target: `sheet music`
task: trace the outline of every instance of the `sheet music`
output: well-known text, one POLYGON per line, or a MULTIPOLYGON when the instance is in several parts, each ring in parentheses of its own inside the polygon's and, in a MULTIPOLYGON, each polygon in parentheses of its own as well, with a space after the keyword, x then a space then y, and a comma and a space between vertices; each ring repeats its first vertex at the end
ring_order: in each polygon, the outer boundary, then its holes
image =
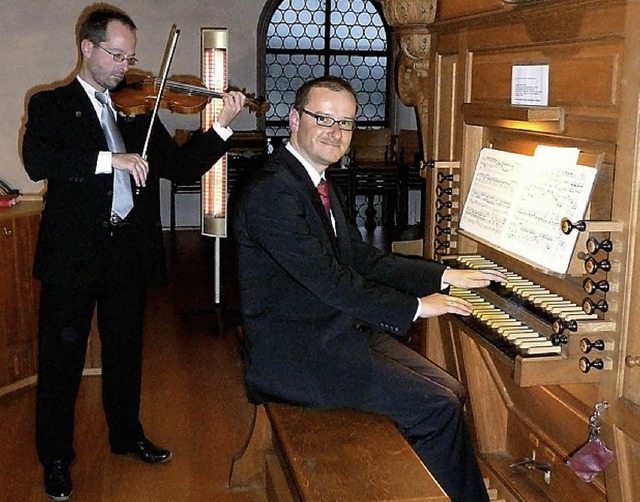
POLYGON ((501 242, 508 215, 514 199, 514 194, 519 181, 529 162, 530 157, 485 148, 480 153, 467 199, 462 213, 460 227, 491 242, 501 242))
POLYGON ((584 217, 597 169, 561 161, 557 165, 547 155, 542 159, 486 148, 480 153, 467 200, 462 214, 460 228, 550 270, 560 273, 566 273, 577 238, 577 231, 565 236, 560 229, 560 220, 565 217, 576 222, 584 217))

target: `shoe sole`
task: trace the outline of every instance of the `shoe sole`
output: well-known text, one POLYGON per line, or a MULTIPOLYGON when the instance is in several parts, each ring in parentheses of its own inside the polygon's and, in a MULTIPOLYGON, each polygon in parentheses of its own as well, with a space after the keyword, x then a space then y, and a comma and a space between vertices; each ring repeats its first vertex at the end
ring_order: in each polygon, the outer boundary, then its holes
POLYGON ((148 461, 141 458, 137 455, 135 453, 131 453, 128 455, 132 456, 136 456, 135 457, 150 465, 159 464, 165 463, 170 461, 173 458, 171 453, 167 458, 166 458, 162 460, 152 461, 148 461))
POLYGON ((47 493, 47 496, 51 499, 57 502, 63 502, 69 500, 72 496, 73 492, 72 492, 67 496, 54 496, 50 494, 47 493))
POLYGON ((145 460, 136 453, 130 452, 123 452, 121 453, 112 451, 112 454, 123 456, 126 456, 136 458, 141 461, 145 463, 150 465, 159 464, 165 463, 169 461, 174 457, 171 453, 166 459, 155 461, 149 461, 145 460))

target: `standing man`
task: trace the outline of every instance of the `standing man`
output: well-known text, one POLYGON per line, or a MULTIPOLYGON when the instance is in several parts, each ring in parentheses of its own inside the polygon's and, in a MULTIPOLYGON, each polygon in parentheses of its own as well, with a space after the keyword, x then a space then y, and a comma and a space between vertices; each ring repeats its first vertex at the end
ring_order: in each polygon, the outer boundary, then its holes
POLYGON ((67 500, 73 494, 69 466, 75 455, 73 447, 74 409, 82 373, 93 311, 97 308, 97 322, 102 345, 103 405, 107 421, 111 451, 117 454, 131 454, 150 464, 170 461, 172 453, 149 442, 139 420, 143 323, 146 288, 163 286, 167 279, 159 205, 159 178, 182 182, 192 181, 203 175, 228 149, 229 125, 244 106, 244 94, 232 92, 226 95, 218 123, 178 149, 163 125, 156 120, 148 149, 148 161, 140 157, 150 124, 150 114, 117 118, 108 93, 122 81, 128 68, 136 63, 136 26, 128 15, 118 10, 103 8, 89 13, 79 28, 80 72, 70 84, 35 94, 30 100, 22 153, 26 170, 33 181, 47 180, 47 191, 33 271, 41 283, 36 429, 37 452, 44 467, 46 492, 53 500, 67 500))
POLYGON ((351 85, 335 77, 324 77, 306 82, 298 91, 289 118, 291 141, 275 153, 260 172, 248 182, 239 198, 233 227, 237 245, 241 309, 243 315, 245 378, 249 399, 256 403, 273 400, 317 408, 349 407, 389 416, 454 502, 489 500, 463 416, 464 390, 457 380, 389 335, 404 335, 414 320, 449 313, 468 315, 472 306, 465 301, 439 292, 450 284, 461 287, 485 287, 492 281, 506 282, 504 276, 498 272, 453 270, 434 262, 400 257, 382 252, 364 243, 357 227, 349 225, 338 189, 324 179, 326 167, 338 161, 347 151, 355 125, 357 100, 351 85))

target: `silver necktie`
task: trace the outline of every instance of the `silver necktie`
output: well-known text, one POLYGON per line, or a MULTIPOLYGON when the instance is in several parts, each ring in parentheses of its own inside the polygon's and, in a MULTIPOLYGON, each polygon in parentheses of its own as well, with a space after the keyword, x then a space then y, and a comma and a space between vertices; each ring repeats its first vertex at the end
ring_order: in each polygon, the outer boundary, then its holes
MULTIPOLYGON (((114 178, 112 212, 116 214, 120 219, 124 219, 133 207, 133 202, 130 178, 129 173, 118 169, 114 169, 114 178)), ((95 91, 95 95, 97 100, 102 104, 101 123, 110 151, 114 153, 119 153, 126 152, 124 143, 110 107, 107 96, 103 93, 95 91)))

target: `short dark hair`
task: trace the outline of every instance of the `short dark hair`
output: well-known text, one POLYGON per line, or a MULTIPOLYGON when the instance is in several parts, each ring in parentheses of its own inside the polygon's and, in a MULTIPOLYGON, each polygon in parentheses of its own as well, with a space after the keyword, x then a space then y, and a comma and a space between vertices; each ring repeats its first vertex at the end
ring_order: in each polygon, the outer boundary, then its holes
POLYGON ((358 103, 357 96, 352 86, 345 80, 339 77, 328 75, 307 81, 297 90, 293 108, 299 110, 304 109, 309 100, 310 91, 315 88, 325 88, 335 92, 349 92, 358 103))
POLYGON ((113 21, 117 21, 128 27, 131 31, 135 31, 137 27, 131 18, 127 14, 122 11, 111 8, 102 8, 90 12, 82 22, 78 31, 79 41, 81 42, 86 39, 97 43, 105 41, 108 24, 113 21))

